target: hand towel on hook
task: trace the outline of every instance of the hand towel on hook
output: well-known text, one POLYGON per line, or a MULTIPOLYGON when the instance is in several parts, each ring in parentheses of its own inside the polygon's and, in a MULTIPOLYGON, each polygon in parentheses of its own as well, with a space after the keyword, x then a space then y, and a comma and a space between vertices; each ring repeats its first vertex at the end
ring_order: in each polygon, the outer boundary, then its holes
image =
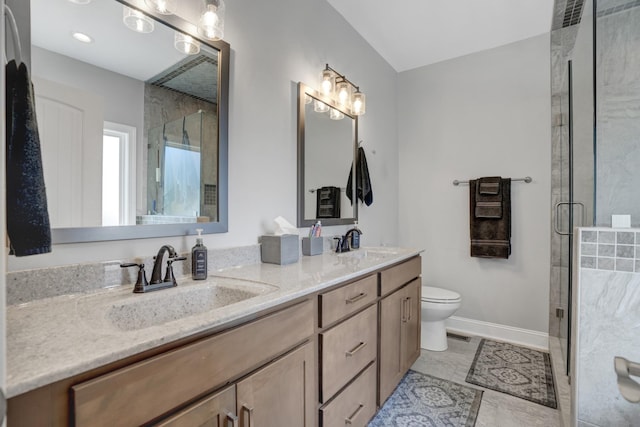
POLYGON ((35 112, 33 87, 25 64, 10 60, 6 66, 6 194, 7 218, 7 233, 10 240, 11 255, 25 256, 51 252, 51 233, 43 172, 40 142, 35 112))

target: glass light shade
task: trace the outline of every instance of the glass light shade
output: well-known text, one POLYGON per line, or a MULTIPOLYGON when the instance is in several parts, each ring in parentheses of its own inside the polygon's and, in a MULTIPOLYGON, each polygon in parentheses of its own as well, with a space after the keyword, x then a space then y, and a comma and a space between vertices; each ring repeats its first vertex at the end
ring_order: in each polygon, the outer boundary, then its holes
POLYGON ((134 31, 141 33, 151 33, 154 29, 154 23, 152 19, 145 15, 141 12, 137 10, 132 9, 126 6, 123 6, 123 21, 126 26, 134 31))
POLYGON ((306 94, 305 95, 305 104, 310 104, 313 100, 313 98, 306 94))
POLYGON ((211 40, 219 40, 223 38, 224 32, 224 21, 225 5, 223 0, 204 0, 204 7, 202 8, 198 25, 198 32, 205 38, 211 40))
POLYGON ((165 15, 170 15, 176 12, 177 6, 177 0, 145 0, 145 4, 153 10, 158 13, 165 15))
POLYGON ((329 70, 324 70, 322 73, 322 81, 321 85, 323 94, 327 96, 330 96, 333 90, 334 82, 334 78, 332 72, 329 70))
POLYGON ((92 1, 90 0, 69 0, 69 2, 81 5, 85 5, 90 3, 92 1))
POLYGON ((174 47, 179 51, 188 55, 192 55, 196 54, 200 52, 200 43, 189 35, 176 31, 175 30, 174 39, 174 47))
POLYGON ((329 106, 323 102, 319 100, 315 100, 314 103, 314 111, 316 112, 323 113, 329 111, 329 106))
POLYGON ((351 110, 353 114, 357 116, 365 114, 366 110, 365 94, 364 94, 358 90, 352 95, 352 105, 351 110))
POLYGON ((348 108, 350 105, 351 98, 350 89, 350 85, 346 81, 342 80, 341 81, 337 81, 336 86, 336 96, 337 101, 340 106, 348 108))
POLYGON ((335 120, 340 120, 344 118, 344 114, 338 110, 333 108, 331 108, 329 114, 330 119, 335 120))

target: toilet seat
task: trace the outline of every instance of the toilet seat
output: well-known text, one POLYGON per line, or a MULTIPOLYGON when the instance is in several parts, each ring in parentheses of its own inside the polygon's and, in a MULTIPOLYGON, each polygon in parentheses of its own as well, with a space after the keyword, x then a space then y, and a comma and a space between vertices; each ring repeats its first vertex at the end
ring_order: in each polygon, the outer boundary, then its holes
POLYGON ((440 288, 427 286, 422 286, 422 294, 421 301, 425 302, 447 304, 451 304, 461 302, 461 295, 456 292, 440 288))

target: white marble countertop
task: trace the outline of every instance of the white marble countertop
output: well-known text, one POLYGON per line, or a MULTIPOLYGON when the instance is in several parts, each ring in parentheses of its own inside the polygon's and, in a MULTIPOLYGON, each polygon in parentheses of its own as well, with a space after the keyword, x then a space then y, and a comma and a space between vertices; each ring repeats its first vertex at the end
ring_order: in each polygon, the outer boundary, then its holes
POLYGON ((132 285, 120 286, 96 292, 59 296, 7 307, 7 397, 11 397, 191 335, 211 329, 218 329, 259 312, 413 257, 422 251, 413 249, 384 247, 380 248, 364 248, 343 254, 327 253, 311 257, 303 256, 298 263, 287 265, 257 264, 211 271, 206 281, 193 281, 189 278, 178 278, 179 287, 145 294, 132 294, 132 285), (227 297, 215 294, 215 285, 254 292, 256 296, 218 308, 211 308, 206 303, 227 297), (193 314, 181 318, 185 311, 193 314))

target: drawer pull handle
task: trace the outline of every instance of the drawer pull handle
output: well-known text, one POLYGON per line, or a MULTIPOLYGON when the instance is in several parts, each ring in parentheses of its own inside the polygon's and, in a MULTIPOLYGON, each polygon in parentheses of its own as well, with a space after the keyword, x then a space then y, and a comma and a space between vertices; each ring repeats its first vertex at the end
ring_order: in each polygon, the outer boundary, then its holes
POLYGON ((236 427, 237 425, 238 418, 237 416, 230 412, 229 411, 226 415, 226 423, 227 427, 236 427))
POLYGON ((366 297, 367 295, 367 294, 363 292, 353 297, 346 299, 346 304, 351 304, 355 303, 360 300, 366 297))
POLYGON ((412 317, 412 308, 411 299, 409 296, 407 299, 408 317, 408 321, 410 321, 412 317))
POLYGON ((346 357, 351 357, 355 355, 355 353, 356 353, 366 346, 366 342, 360 342, 356 347, 351 350, 346 352, 346 357))
POLYGON ((245 405, 243 405, 242 410, 247 413, 248 417, 248 421, 246 425, 249 427, 253 427, 252 417, 254 409, 245 405))
POLYGON ((345 425, 349 425, 352 424, 355 419, 359 414, 364 407, 363 403, 362 405, 361 403, 359 406, 351 416, 345 419, 345 425))

